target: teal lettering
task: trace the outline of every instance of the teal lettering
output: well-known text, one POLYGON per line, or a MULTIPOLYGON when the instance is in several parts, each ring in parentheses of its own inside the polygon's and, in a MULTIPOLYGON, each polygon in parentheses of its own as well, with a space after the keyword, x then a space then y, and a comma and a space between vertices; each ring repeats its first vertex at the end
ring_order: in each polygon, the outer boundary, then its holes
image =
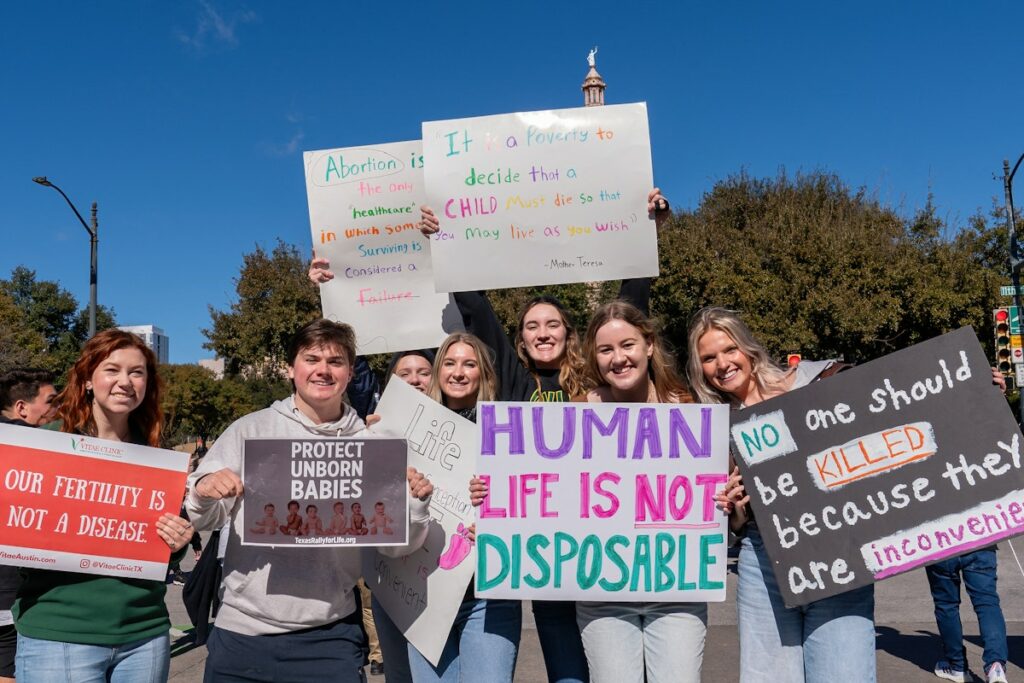
POLYGON ((681 534, 678 538, 678 566, 679 590, 696 590, 696 583, 685 581, 686 573, 686 557, 687 537, 681 534))
POLYGON ((521 534, 513 534, 511 541, 511 578, 510 585, 512 589, 518 589, 520 586, 521 564, 521 557, 522 553, 521 546, 521 534))
POLYGON ((646 593, 651 591, 651 575, 650 538, 647 536, 640 536, 636 538, 634 552, 632 577, 630 584, 630 591, 635 592, 638 590, 641 572, 645 580, 643 589, 646 593))
POLYGON ((613 582, 603 578, 598 582, 601 588, 608 592, 617 592, 622 590, 627 584, 629 577, 629 569, 626 563, 616 550, 615 547, 617 544, 628 548, 629 542, 628 538, 622 535, 614 535, 608 539, 605 545, 605 553, 607 557, 615 567, 619 570, 621 577, 619 580, 613 582))
POLYGON ((577 564, 577 584, 582 589, 589 589, 596 584, 602 572, 602 562, 601 543, 598 537, 592 534, 585 537, 580 545, 579 556, 577 564))
POLYGON ((478 552, 477 581, 476 589, 481 592, 500 585, 508 576, 510 569, 510 560, 508 548, 499 537, 489 534, 482 534, 477 537, 478 552), (501 568, 496 577, 488 580, 488 547, 494 548, 500 558, 501 568))
POLYGON ((672 589, 675 582, 675 578, 669 565, 675 550, 675 542, 670 533, 660 532, 655 536, 655 567, 656 571, 655 592, 662 592, 672 589))
POLYGON ((562 565, 577 555, 579 548, 578 542, 570 535, 563 532, 556 532, 554 544, 555 548, 553 561, 554 567, 554 577, 553 586, 558 589, 562 584, 562 565))
POLYGON ((327 165, 325 173, 325 182, 329 182, 331 175, 332 170, 340 179, 341 177, 340 173, 334 161, 333 157, 329 156, 327 165))
POLYGON ((538 547, 542 549, 547 547, 551 544, 545 535, 537 534, 530 537, 527 542, 526 552, 528 556, 537 566, 540 572, 539 576, 535 578, 530 574, 526 575, 523 580, 527 585, 533 588, 541 588, 549 583, 551 575, 550 567, 547 561, 540 552, 538 547))
POLYGON ((699 583, 700 589, 721 589, 725 583, 718 581, 708 581, 708 574, 707 567, 716 563, 717 559, 709 554, 709 547, 713 544, 720 544, 724 541, 722 533, 712 535, 702 535, 700 541, 700 560, 699 583))

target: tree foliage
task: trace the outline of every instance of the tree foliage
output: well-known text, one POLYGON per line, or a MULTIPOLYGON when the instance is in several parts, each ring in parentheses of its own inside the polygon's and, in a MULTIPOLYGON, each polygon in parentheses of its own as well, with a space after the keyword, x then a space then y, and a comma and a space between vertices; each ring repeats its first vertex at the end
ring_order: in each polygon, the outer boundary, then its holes
MULTIPOLYGON (((956 231, 937 216, 932 203, 908 218, 881 204, 863 189, 852 190, 833 174, 816 172, 756 180, 742 173, 718 182, 694 210, 676 212, 659 234, 660 275, 653 283, 651 308, 680 357, 685 356, 687 327, 692 314, 705 305, 719 305, 740 311, 757 336, 778 358, 795 351, 813 359, 839 357, 860 363, 966 325, 973 325, 983 342, 991 342, 990 310, 1000 303, 997 286, 1007 281, 1006 231, 997 212, 992 223, 979 214, 956 231)), ((279 243, 270 255, 259 248, 246 256, 237 283, 238 300, 226 313, 210 309, 213 322, 207 346, 226 359, 230 373, 246 368, 272 379, 284 358, 284 347, 293 331, 320 314, 318 294, 306 277, 308 263, 296 247, 279 243)), ((488 295, 511 336, 524 302, 540 293, 561 299, 582 334, 595 304, 613 298, 620 283, 608 282, 595 286, 582 284, 497 290, 488 295)), ((377 370, 387 361, 384 357, 372 359, 377 370)))
MULTIPOLYGON (((15 367, 39 367, 52 371, 61 379, 77 358, 82 346, 88 338, 88 307, 79 308, 75 297, 54 281, 37 280, 35 271, 20 265, 13 270, 9 279, 0 279, 0 372, 15 367)), ((116 325, 113 309, 97 306, 97 330, 103 330, 116 325)))
POLYGON ((230 423, 244 415, 264 407, 269 403, 262 403, 250 388, 234 378, 217 379, 212 371, 197 365, 181 365, 170 364, 160 366, 159 373, 164 385, 162 405, 164 413, 164 427, 163 440, 168 447, 195 436, 205 441, 220 434, 230 423))
POLYGON ((204 345, 225 360, 225 370, 228 375, 244 374, 253 377, 278 377, 285 362, 288 341, 300 327, 322 315, 317 288, 307 279, 308 262, 296 247, 279 242, 270 254, 258 245, 253 253, 244 255, 240 275, 235 279, 237 299, 226 312, 209 307, 212 325, 203 331, 209 341, 204 345))

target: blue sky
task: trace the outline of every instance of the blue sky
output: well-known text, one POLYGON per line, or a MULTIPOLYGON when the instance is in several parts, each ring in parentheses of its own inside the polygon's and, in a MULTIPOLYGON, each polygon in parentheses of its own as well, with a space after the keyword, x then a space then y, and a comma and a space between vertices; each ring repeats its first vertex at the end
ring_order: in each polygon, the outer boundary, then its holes
MULTIPOLYGON (((941 216, 955 226, 1002 201, 1001 160, 1024 152, 1024 81, 1024 6, 1019 2, 664 2, 356 2, 127 1, 94 3, 58 1, 45 3, 4 3, 0 9, 0 121, 1 275, 22 264, 60 283, 83 302, 88 298, 88 238, 58 194, 30 182, 34 175, 48 175, 87 214, 91 201, 100 202, 99 302, 114 307, 121 324, 157 324, 171 336, 171 362, 192 362, 213 354, 202 349, 209 305, 227 307, 244 253, 279 238, 306 248, 310 241, 301 151, 418 138, 421 121, 580 105, 586 53, 595 43, 609 103, 648 102, 656 181, 677 206, 694 207, 715 182, 743 169, 756 176, 826 169, 909 215, 932 193, 941 216)), ((1024 204, 1024 182, 1017 180, 1018 204, 1024 204)))

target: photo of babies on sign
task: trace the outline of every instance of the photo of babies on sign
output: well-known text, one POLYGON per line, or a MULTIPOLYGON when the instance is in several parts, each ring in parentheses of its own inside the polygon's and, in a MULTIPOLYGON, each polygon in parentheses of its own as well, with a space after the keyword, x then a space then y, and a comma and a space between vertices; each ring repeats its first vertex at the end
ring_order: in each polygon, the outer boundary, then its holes
POLYGON ((407 544, 408 488, 406 483, 407 445, 405 439, 317 439, 301 440, 251 439, 245 443, 242 477, 245 489, 242 512, 244 522, 243 545, 283 546, 386 546, 407 544))

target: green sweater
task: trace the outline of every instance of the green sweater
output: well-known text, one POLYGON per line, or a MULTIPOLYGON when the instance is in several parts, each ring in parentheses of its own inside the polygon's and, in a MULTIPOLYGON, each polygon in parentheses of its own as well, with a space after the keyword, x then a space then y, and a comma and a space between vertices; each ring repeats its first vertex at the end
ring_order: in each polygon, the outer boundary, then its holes
MULTIPOLYGON (((113 646, 150 638, 166 633, 170 625, 164 600, 166 588, 162 581, 135 579, 26 568, 23 572, 25 578, 12 611, 14 615, 18 633, 31 638, 72 643, 113 646)), ((187 546, 174 555, 182 556, 187 546)))
POLYGON ((31 638, 72 643, 113 646, 154 637, 169 630, 168 613, 164 604, 165 585, 158 581, 99 576, 77 573, 30 569, 24 571, 25 578, 13 609, 18 633, 31 638))

